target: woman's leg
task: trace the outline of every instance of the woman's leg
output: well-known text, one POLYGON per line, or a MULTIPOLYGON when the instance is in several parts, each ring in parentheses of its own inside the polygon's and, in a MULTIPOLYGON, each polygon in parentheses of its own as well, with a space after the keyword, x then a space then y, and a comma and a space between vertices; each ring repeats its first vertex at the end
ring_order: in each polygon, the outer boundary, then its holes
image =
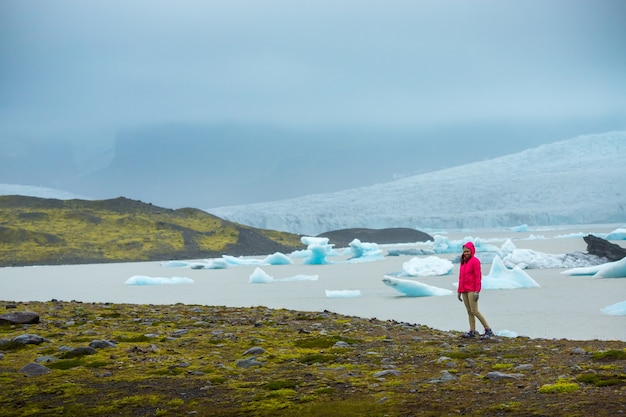
MULTIPOLYGON (((467 301, 466 305, 469 315, 476 318, 481 322, 485 329, 490 328, 486 320, 483 316, 478 309, 478 303, 475 299, 475 292, 470 292, 468 293, 464 293, 464 296, 467 295, 467 301)), ((464 299, 465 301, 465 296, 464 299)))
POLYGON ((472 310, 470 299, 469 295, 471 294, 471 299, 473 299, 473 294, 475 293, 462 293, 462 298, 468 314, 469 323, 470 329, 471 331, 475 331, 475 315, 472 310))

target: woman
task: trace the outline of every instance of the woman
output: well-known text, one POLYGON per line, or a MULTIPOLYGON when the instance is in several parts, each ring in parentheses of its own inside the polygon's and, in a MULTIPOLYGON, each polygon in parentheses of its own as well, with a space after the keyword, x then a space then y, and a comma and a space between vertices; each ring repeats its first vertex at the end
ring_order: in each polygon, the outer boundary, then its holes
POLYGON ((471 242, 467 242, 463 247, 463 253, 461 257, 458 287, 458 300, 464 302, 467 311, 469 320, 470 330, 461 336, 465 338, 474 338, 480 335, 475 329, 477 317, 485 329, 485 333, 481 337, 481 339, 490 337, 494 335, 486 320, 478 309, 478 301, 481 288, 482 273, 480 260, 475 255, 475 245, 471 242))

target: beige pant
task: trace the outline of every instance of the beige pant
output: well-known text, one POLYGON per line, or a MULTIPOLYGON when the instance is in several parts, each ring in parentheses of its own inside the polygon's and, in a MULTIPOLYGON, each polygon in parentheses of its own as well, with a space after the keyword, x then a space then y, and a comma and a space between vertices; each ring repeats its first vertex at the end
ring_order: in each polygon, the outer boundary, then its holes
POLYGON ((468 312, 468 316, 469 320, 470 330, 475 330, 476 322, 476 317, 486 329, 490 327, 485 319, 478 309, 478 303, 475 299, 475 292, 468 292, 466 293, 462 293, 462 299, 468 312))

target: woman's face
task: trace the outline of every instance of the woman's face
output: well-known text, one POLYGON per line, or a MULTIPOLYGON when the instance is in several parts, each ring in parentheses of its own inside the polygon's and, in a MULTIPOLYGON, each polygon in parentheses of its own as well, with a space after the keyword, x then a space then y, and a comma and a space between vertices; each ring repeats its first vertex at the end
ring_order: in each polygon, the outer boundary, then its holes
POLYGON ((463 249, 463 255, 465 259, 469 259, 471 257, 471 253, 469 249, 465 247, 463 249))

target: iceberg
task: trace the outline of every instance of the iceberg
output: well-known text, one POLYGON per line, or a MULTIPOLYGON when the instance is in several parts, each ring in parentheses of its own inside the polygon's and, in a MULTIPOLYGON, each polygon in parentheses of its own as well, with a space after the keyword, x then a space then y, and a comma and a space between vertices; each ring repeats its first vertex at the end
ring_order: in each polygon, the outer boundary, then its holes
POLYGON ((191 284, 195 282, 192 279, 184 277, 173 277, 169 278, 161 277, 134 276, 126 280, 125 285, 136 285, 140 286, 147 285, 163 285, 186 284, 191 284))
POLYGON ((318 275, 309 275, 301 274, 289 277, 275 279, 260 268, 258 266, 253 272, 250 277, 249 282, 252 283, 263 283, 282 282, 305 281, 317 281, 319 277, 318 275))
POLYGON ((626 240, 626 228, 619 228, 615 230, 606 235, 606 240, 626 240))
POLYGON ((386 275, 382 280, 384 284, 407 296, 414 297, 443 296, 452 294, 453 291, 425 284, 418 281, 398 278, 386 275))
POLYGON ((490 272, 487 276, 483 276, 482 283, 482 289, 507 289, 530 288, 538 288, 541 286, 518 266, 514 266, 512 269, 508 269, 504 264, 500 257, 496 256, 493 261, 490 272))
POLYGON ((361 295, 361 291, 359 290, 325 290, 326 297, 329 298, 353 298, 360 297, 361 295))
POLYGON ((353 256, 347 261, 350 262, 375 261, 384 259, 384 256, 382 255, 382 251, 376 243, 362 242, 358 239, 355 238, 352 242, 349 243, 349 248, 346 248, 345 253, 353 256))
POLYGON ((601 309, 602 313, 607 315, 626 316, 626 301, 622 301, 608 306, 601 309))
POLYGON ((626 258, 614 262, 610 262, 595 266, 574 268, 561 272, 561 274, 572 276, 590 275, 596 278, 626 278, 626 258))
POLYGON ((450 275, 453 269, 453 265, 451 261, 433 256, 429 256, 425 258, 415 258, 403 263, 403 272, 401 276, 423 277, 428 276, 437 276, 450 275))

